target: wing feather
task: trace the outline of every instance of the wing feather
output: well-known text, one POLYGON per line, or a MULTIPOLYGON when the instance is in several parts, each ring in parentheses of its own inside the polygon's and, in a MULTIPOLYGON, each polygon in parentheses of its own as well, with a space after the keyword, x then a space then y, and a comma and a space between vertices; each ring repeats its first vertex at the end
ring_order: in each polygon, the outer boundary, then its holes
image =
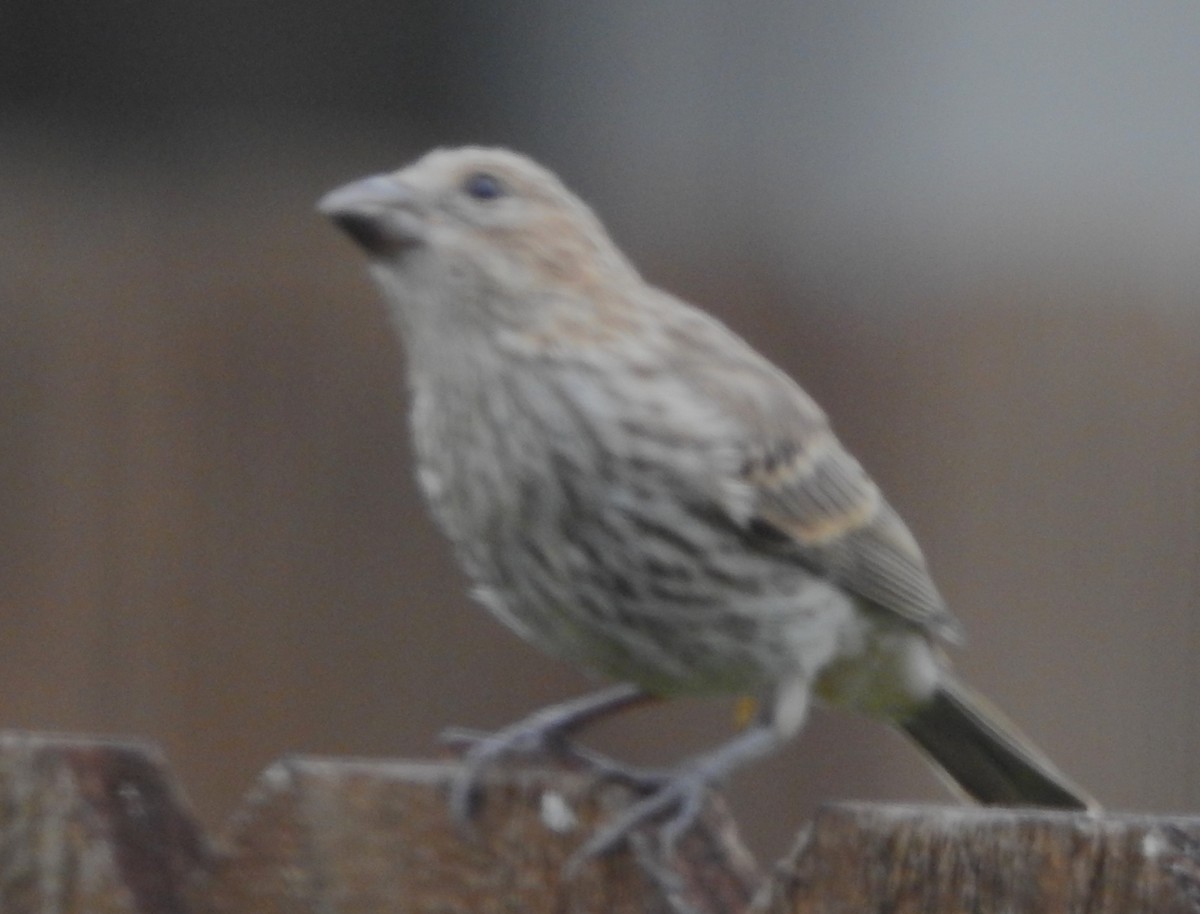
POLYGON ((645 351, 671 354, 666 363, 655 366, 681 382, 714 413, 710 431, 737 456, 717 484, 726 516, 755 536, 761 547, 788 551, 805 566, 882 609, 892 611, 940 636, 956 640, 959 629, 931 578, 916 540, 861 466, 836 439, 822 410, 798 385, 718 321, 662 293, 659 314, 668 318, 655 328, 671 338, 645 351))
POLYGON ((850 592, 948 638, 957 638, 958 627, 930 576, 922 554, 911 533, 858 462, 840 444, 827 427, 802 439, 793 438, 760 450, 743 464, 743 476, 756 495, 755 519, 786 535, 805 561, 850 592))

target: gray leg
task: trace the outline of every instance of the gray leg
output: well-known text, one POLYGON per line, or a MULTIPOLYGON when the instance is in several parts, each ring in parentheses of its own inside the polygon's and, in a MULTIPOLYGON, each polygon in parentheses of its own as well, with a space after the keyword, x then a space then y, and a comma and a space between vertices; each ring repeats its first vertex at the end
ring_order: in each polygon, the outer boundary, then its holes
POLYGON ((450 803, 452 813, 459 822, 467 822, 472 818, 478 783, 486 769, 508 756, 548 755, 596 766, 605 771, 619 769, 615 762, 609 765, 599 754, 574 749, 568 739, 574 733, 598 719, 623 710, 656 701, 655 697, 630 684, 621 684, 565 702, 540 709, 524 719, 491 734, 481 734, 477 731, 453 729, 443 733, 443 740, 468 747, 463 757, 463 769, 451 786, 450 803))
POLYGON ((624 811, 617 819, 598 830, 574 855, 573 863, 610 852, 627 840, 631 832, 643 825, 666 817, 659 833, 662 848, 668 855, 677 842, 693 823, 701 810, 708 788, 747 762, 774 751, 785 738, 768 722, 759 722, 749 727, 732 740, 684 764, 663 780, 656 790, 624 811))
POLYGON ((663 856, 669 856, 677 842, 691 826, 703 807, 706 791, 738 768, 777 749, 800 729, 807 712, 810 686, 806 679, 798 678, 780 683, 754 723, 729 741, 686 762, 667 775, 647 784, 651 791, 645 798, 635 803, 614 821, 600 829, 576 852, 567 867, 571 868, 591 857, 609 852, 627 840, 632 832, 643 825, 662 820, 659 836, 663 856))

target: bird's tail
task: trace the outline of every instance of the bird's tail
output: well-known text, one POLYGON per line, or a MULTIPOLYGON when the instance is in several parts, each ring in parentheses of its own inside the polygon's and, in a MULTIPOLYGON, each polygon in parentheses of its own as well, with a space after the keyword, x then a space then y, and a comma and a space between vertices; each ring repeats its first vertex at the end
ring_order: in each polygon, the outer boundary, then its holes
POLYGON ((987 805, 1029 806, 1096 811, 1099 805, 1064 775, 1011 723, 982 697, 946 676, 933 698, 899 726, 933 761, 957 788, 978 802, 987 805))

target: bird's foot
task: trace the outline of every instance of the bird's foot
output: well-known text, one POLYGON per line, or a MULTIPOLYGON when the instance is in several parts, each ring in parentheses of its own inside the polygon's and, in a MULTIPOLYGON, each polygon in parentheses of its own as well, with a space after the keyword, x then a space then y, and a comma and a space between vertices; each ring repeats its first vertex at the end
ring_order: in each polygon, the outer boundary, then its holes
POLYGON ((542 727, 531 721, 521 721, 514 725, 495 732, 484 732, 461 728, 449 728, 441 734, 442 742, 462 750, 462 766, 450 784, 449 804, 452 816, 461 825, 466 825, 475 817, 480 796, 479 785, 485 771, 504 759, 515 757, 533 758, 546 757, 558 760, 570 758, 569 745, 561 729, 552 727, 542 727))
POLYGON ((692 826, 703 809, 708 789, 741 765, 772 750, 781 742, 778 732, 769 724, 755 724, 728 742, 707 753, 694 758, 676 770, 665 774, 652 772, 643 785, 646 795, 617 816, 615 820, 599 829, 573 856, 567 868, 574 869, 587 860, 614 850, 625 842, 634 845, 633 839, 644 825, 657 824, 658 852, 660 860, 670 859, 679 841, 692 826))
MULTIPOLYGON (((624 766, 599 754, 575 745, 570 740, 571 734, 596 718, 648 700, 648 696, 631 686, 619 686, 599 693, 539 710, 525 719, 493 733, 453 727, 442 734, 442 741, 464 749, 463 765, 450 786, 450 808, 455 819, 464 825, 474 817, 479 795, 478 785, 485 771, 502 760, 512 757, 545 757, 577 767, 598 771, 603 776, 617 777, 624 766)), ((623 776, 633 779, 637 774, 631 769, 623 776)))
POLYGON ((621 784, 640 794, 651 794, 661 789, 675 777, 676 773, 673 769, 638 766, 623 762, 584 746, 568 741, 564 747, 568 760, 581 770, 593 775, 598 779, 621 784))
POLYGON ((625 810, 613 821, 597 830, 572 856, 567 865, 567 872, 574 871, 585 862, 613 851, 626 842, 643 826, 657 824, 658 853, 662 859, 669 858, 680 840, 693 825, 703 808, 708 789, 712 781, 712 773, 700 765, 682 769, 673 773, 649 772, 650 779, 634 785, 638 789, 647 790, 648 794, 625 810))

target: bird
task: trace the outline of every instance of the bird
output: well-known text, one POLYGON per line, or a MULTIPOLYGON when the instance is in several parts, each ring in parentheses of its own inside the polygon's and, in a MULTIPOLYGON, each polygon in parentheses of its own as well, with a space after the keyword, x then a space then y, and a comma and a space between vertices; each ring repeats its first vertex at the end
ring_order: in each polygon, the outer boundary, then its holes
POLYGON ((580 851, 589 856, 613 851, 642 826, 653 827, 667 850, 691 827, 710 788, 797 735, 813 702, 873 715, 907 735, 959 792, 981 804, 1094 810, 1099 807, 994 707, 954 675, 944 646, 960 641, 960 626, 937 589, 915 537, 856 458, 839 442, 825 413, 800 386, 717 318, 646 281, 591 209, 549 169, 507 148, 436 148, 400 169, 358 179, 327 193, 317 207, 360 247, 401 339, 411 403, 410 423, 419 487, 483 607, 533 645, 613 684, 549 707, 492 734, 458 733, 468 748, 450 796, 456 816, 468 820, 483 771, 510 757, 549 751, 637 785, 637 800, 589 838, 580 851), (600 717, 676 696, 747 696, 758 710, 734 736, 663 771, 645 774, 579 745, 577 734, 600 717))

